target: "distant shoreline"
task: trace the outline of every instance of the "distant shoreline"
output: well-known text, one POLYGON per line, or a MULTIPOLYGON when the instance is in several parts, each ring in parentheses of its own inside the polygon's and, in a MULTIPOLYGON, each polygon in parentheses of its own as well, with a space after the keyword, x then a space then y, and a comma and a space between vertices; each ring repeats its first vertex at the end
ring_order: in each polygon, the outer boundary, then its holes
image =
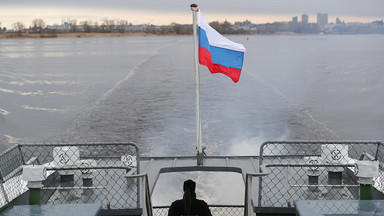
MULTIPOLYGON (((77 33, 40 33, 42 34, 34 33, 20 33, 22 34, 14 33, 6 33, 0 34, 0 39, 32 39, 53 38, 93 38, 114 37, 139 37, 160 36, 176 36, 176 34, 155 34, 139 32, 129 33, 88 33, 81 32, 77 33)), ((180 35, 178 36, 182 36, 184 35, 180 35)))
MULTIPOLYGON (((125 37, 154 37, 175 36, 192 36, 192 34, 161 34, 152 33, 138 32, 114 33, 87 33, 83 32, 67 33, 18 33, 13 32, 13 33, 0 33, 0 39, 33 39, 56 38, 102 38, 125 37)), ((247 36, 256 35, 261 35, 259 36, 268 35, 291 35, 289 36, 298 35, 319 35, 325 33, 306 33, 284 32, 273 32, 275 33, 253 34, 224 34, 224 36, 237 35, 247 36)), ((333 35, 354 35, 358 33, 333 33, 333 35)), ((376 33, 379 34, 384 34, 382 33, 376 33)))

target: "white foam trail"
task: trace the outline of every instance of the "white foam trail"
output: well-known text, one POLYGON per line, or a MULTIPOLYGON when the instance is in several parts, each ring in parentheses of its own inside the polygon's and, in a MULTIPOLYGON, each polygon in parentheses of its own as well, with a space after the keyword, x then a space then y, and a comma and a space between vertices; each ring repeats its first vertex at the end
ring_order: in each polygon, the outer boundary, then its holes
POLYGON ((9 93, 15 94, 23 96, 34 96, 39 95, 41 96, 45 94, 40 90, 38 90, 34 92, 28 92, 20 91, 16 90, 6 89, 0 87, 0 92, 9 93))
POLYGON ((15 85, 22 86, 26 84, 24 82, 16 81, 8 81, 0 80, 0 84, 1 83, 12 85, 15 85))
POLYGON ((267 87, 271 89, 278 95, 284 99, 290 106, 294 107, 298 107, 298 105, 293 102, 288 96, 283 93, 277 88, 276 87, 271 85, 264 81, 259 79, 255 74, 249 73, 249 75, 250 75, 258 82, 267 87))
POLYGON ((6 141, 9 143, 16 143, 20 141, 21 139, 20 138, 16 138, 9 135, 4 134, 3 137, 5 137, 6 141))
POLYGON ((338 136, 334 131, 327 127, 325 123, 320 121, 316 119, 308 109, 303 109, 305 114, 314 122, 317 123, 317 124, 322 126, 324 130, 325 130, 331 134, 332 134, 333 137, 338 137, 338 136))
POLYGON ((141 61, 133 67, 125 77, 117 82, 113 87, 103 94, 101 98, 97 101, 96 100, 96 104, 98 104, 106 99, 124 82, 128 80, 136 73, 138 68, 142 65, 147 62, 153 57, 157 55, 159 50, 167 47, 171 45, 172 44, 168 44, 159 47, 153 50, 152 54, 148 56, 141 61))
MULTIPOLYGON (((269 140, 262 132, 258 136, 244 139, 237 138, 234 140, 232 142, 229 149, 229 155, 244 156, 259 155, 260 148, 261 144, 269 140)), ((285 132, 285 133, 281 135, 282 136, 276 139, 278 140, 286 140, 289 135, 288 131, 285 132)))
POLYGON ((44 93, 43 91, 39 90, 38 90, 34 92, 28 92, 15 90, 9 89, 5 89, 0 87, 0 92, 8 93, 13 94, 15 94, 23 96, 43 96, 47 94, 54 95, 71 96, 75 96, 79 93, 76 92, 72 92, 58 91, 52 91, 44 93))
POLYGON ((8 111, 0 108, 0 114, 5 116, 10 114, 11 112, 8 111))
POLYGON ((35 107, 33 107, 26 105, 21 106, 25 109, 32 110, 44 111, 51 112, 63 112, 66 110, 51 108, 35 107))
POLYGON ((312 114, 308 108, 304 108, 299 105, 291 100, 288 96, 283 93, 277 88, 276 87, 269 84, 268 83, 257 78, 256 75, 249 73, 249 75, 250 75, 260 83, 272 89, 275 93, 281 97, 292 107, 298 110, 300 110, 304 112, 310 120, 321 126, 325 130, 331 134, 335 137, 338 137, 334 131, 327 127, 325 123, 315 118, 312 114))
MULTIPOLYGON (((35 74, 26 74, 28 73, 15 74, 12 72, 8 72, 4 71, 6 72, 2 72, 2 74, 0 74, 0 77, 3 77, 13 79, 24 79, 23 77, 33 78, 40 77, 44 78, 51 77, 59 78, 60 77, 67 77, 67 75, 65 74, 53 74, 49 73, 35 74)), ((15 70, 13 69, 13 67, 11 71, 15 70)))
POLYGON ((33 81, 31 80, 21 79, 21 81, 10 81, 0 80, 0 83, 4 83, 6 84, 22 86, 26 84, 33 85, 76 85, 80 84, 80 82, 64 81, 59 81, 61 80, 56 81, 42 80, 37 80, 33 81))

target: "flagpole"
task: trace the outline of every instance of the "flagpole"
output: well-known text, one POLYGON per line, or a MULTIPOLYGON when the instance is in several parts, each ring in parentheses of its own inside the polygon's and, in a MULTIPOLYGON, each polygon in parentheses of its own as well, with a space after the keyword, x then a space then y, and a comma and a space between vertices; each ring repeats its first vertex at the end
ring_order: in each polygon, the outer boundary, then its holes
POLYGON ((196 139, 197 145, 197 165, 203 165, 203 157, 202 138, 201 126, 200 111, 200 82, 199 73, 198 58, 199 60, 198 53, 198 45, 197 24, 197 17, 198 5, 196 4, 191 4, 191 9, 193 13, 193 30, 194 52, 195 73, 196 89, 196 129, 197 141, 196 139))

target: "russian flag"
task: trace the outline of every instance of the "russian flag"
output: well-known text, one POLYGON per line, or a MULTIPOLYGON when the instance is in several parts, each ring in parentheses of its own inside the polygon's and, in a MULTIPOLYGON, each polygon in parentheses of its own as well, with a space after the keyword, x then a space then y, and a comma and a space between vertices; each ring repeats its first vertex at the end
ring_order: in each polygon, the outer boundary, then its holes
POLYGON ((199 63, 208 67, 209 71, 213 74, 214 73, 222 73, 231 78, 235 83, 239 80, 243 64, 243 59, 245 51, 244 45, 233 42, 228 39, 224 37, 211 27, 207 23, 200 12, 198 12, 198 18, 199 50, 199 63))

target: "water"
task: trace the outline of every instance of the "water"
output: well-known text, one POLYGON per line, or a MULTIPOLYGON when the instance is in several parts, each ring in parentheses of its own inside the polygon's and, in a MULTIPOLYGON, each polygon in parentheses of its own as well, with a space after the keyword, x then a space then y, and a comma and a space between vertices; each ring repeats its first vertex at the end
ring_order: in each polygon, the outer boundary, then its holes
MULTIPOLYGON (((0 40, 0 149, 5 148, 16 142, 136 142, 144 155, 195 155, 195 84, 193 66, 193 51, 192 36, 180 37, 77 38, 64 39, 0 40)), ((298 139, 346 139, 350 140, 373 139, 383 140, 384 123, 383 65, 384 35, 301 35, 297 36, 233 36, 229 38, 245 45, 247 51, 240 81, 236 84, 222 74, 211 75, 205 67, 201 65, 201 109, 203 140, 208 155, 244 155, 257 154, 261 142, 269 140, 298 139)))

